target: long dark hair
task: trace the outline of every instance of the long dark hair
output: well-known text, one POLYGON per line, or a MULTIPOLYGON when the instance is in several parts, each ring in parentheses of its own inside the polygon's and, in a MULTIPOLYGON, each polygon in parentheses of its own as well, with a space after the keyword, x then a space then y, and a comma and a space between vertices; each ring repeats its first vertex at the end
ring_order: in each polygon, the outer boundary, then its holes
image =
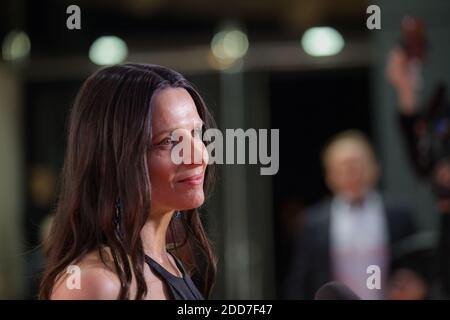
MULTIPOLYGON (((189 92, 207 129, 216 125, 203 100, 192 84, 179 73, 159 65, 125 64, 103 68, 92 75, 82 85, 71 111, 68 135, 68 141, 54 220, 46 244, 47 265, 42 279, 39 296, 42 300, 50 298, 54 284, 64 272, 67 266, 80 260, 87 253, 97 249, 102 262, 106 265, 103 247, 109 247, 121 288, 118 299, 129 299, 133 274, 137 284, 136 299, 142 299, 148 291, 143 275, 144 255, 140 232, 146 221, 150 210, 150 197, 151 183, 148 172, 148 152, 151 139, 151 100, 156 91, 166 88, 184 88, 189 92), (121 233, 117 233, 116 212, 115 204, 119 198, 121 206, 120 225, 121 233)), ((180 218, 172 218, 169 227, 170 250, 187 264, 191 273, 197 272, 197 284, 206 297, 210 294, 216 274, 216 257, 202 224, 198 209, 183 211, 180 218)), ((209 193, 215 177, 214 165, 208 165, 205 174, 205 194, 209 193)))

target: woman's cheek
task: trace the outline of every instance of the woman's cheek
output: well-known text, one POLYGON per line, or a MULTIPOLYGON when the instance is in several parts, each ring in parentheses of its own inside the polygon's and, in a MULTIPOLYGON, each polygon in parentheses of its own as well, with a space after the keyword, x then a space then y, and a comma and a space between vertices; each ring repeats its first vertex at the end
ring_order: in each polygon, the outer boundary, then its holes
POLYGON ((171 162, 170 154, 168 158, 158 154, 151 157, 149 167, 150 181, 152 185, 158 186, 162 189, 164 189, 168 186, 172 185, 172 178, 176 170, 176 166, 171 162))

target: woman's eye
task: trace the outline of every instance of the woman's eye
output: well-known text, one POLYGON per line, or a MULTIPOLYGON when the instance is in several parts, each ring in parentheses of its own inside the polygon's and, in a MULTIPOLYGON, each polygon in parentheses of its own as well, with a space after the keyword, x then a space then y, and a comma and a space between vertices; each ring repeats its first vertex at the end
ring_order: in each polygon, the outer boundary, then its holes
POLYGON ((160 142, 159 143, 158 145, 165 146, 169 146, 173 144, 174 142, 172 138, 168 137, 164 139, 160 142))

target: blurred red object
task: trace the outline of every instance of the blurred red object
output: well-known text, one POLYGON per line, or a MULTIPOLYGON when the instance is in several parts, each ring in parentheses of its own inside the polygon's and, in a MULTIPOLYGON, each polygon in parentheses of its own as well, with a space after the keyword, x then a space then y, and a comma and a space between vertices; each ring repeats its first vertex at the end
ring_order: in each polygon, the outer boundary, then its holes
POLYGON ((409 59, 415 58, 423 61, 425 57, 426 51, 426 46, 425 25, 422 19, 417 17, 412 17, 408 16, 403 19, 401 26, 401 42, 402 46, 406 53, 409 59))

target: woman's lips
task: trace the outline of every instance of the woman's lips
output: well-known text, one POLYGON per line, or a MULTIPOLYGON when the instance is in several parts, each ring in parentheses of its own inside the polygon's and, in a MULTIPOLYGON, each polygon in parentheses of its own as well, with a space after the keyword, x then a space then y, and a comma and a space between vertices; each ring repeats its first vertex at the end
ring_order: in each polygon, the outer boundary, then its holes
POLYGON ((186 183, 192 185, 198 185, 203 183, 204 174, 202 173, 200 174, 191 176, 187 178, 178 181, 181 183, 186 183))

